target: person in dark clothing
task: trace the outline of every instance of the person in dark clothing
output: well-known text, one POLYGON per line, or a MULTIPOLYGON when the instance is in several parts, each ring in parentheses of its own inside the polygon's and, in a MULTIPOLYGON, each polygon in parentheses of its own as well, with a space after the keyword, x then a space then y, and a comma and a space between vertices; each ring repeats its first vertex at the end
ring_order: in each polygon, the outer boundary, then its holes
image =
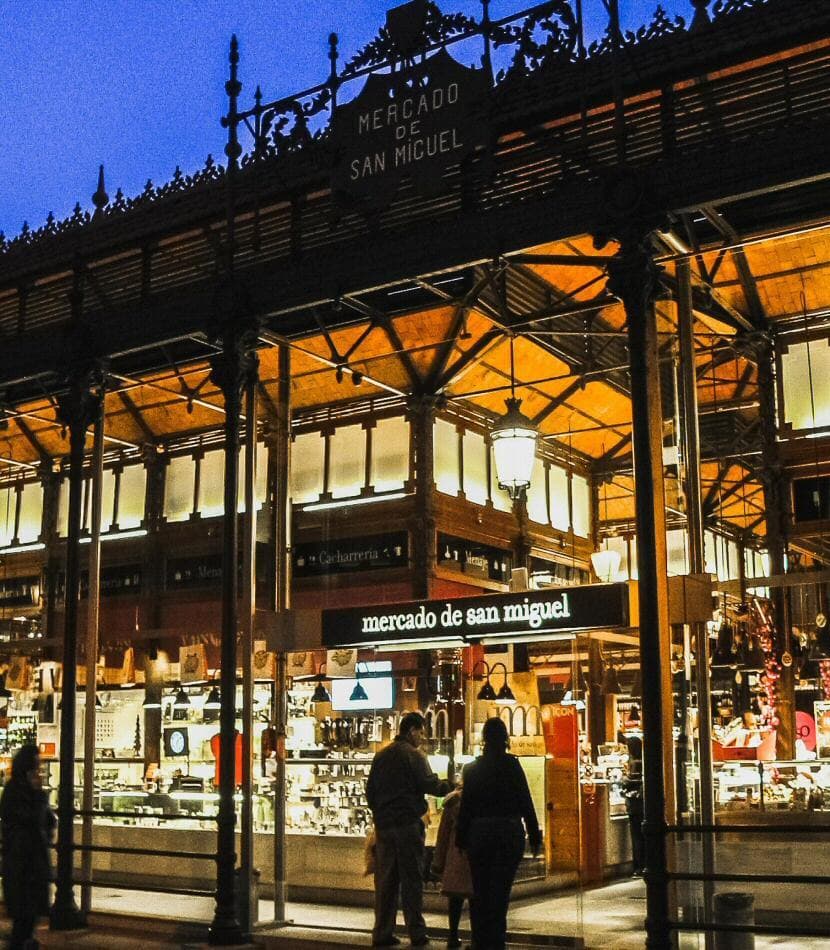
POLYGON ((39 753, 35 745, 27 745, 20 749, 13 759, 11 779, 4 788, 0 805, 0 821, 2 825, 2 874, 4 898, 7 912, 14 922, 9 945, 10 950, 20 950, 38 947, 32 936, 37 919, 49 914, 49 884, 51 877, 49 842, 55 826, 55 818, 48 804, 48 797, 42 788, 39 753))
POLYGON ((413 946, 426 946, 429 942, 423 915, 424 849, 425 828, 422 818, 427 811, 426 794, 442 796, 449 792, 450 786, 433 772, 425 755, 420 749, 425 737, 423 717, 418 713, 407 713, 400 721, 399 732, 394 741, 375 756, 371 767, 366 789, 367 800, 373 815, 375 835, 375 917, 372 937, 374 946, 393 946, 400 941, 394 936, 399 892, 406 926, 413 946))
POLYGON ((485 723, 483 731, 484 752, 466 770, 457 825, 457 845, 468 854, 472 874, 473 896, 470 909, 474 950, 503 950, 506 941, 507 913, 512 885, 525 848, 525 828, 534 857, 539 853, 541 834, 526 778, 518 758, 507 753, 509 741, 506 727, 502 719, 492 718, 485 723))
POLYGON ((642 760, 642 739, 632 736, 627 739, 629 760, 628 765, 628 772, 624 785, 624 791, 632 848, 633 876, 642 876, 645 868, 645 841, 642 827, 644 818, 642 760))

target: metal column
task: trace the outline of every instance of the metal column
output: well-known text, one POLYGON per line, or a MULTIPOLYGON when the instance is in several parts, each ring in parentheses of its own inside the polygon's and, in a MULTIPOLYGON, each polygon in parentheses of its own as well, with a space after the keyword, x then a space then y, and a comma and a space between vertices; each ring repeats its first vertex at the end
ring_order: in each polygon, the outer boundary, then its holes
POLYGON ((88 569, 89 577, 89 588, 87 602, 85 717, 82 812, 82 841, 84 848, 81 858, 82 877, 81 898, 81 910, 86 915, 91 909, 93 855, 91 849, 93 834, 94 781, 96 737, 97 671, 99 638, 101 540, 101 526, 103 483, 104 437, 104 402, 101 398, 98 415, 95 421, 93 451, 92 475, 91 538, 88 569))
MULTIPOLYGON (((274 494, 275 518, 275 610, 284 620, 289 610, 291 598, 290 515, 289 487, 291 423, 291 373, 290 350, 286 344, 279 344, 278 416, 275 449, 276 458, 275 462, 276 482, 274 494)), ((274 792, 274 921, 277 926, 286 923, 286 837, 285 830, 286 814, 285 805, 286 783, 285 742, 287 723, 287 657, 285 644, 280 642, 277 653, 273 723, 277 739, 277 767, 274 792)))
POLYGON ((80 536, 82 524, 84 451, 87 429, 98 416, 100 395, 91 388, 101 384, 95 368, 87 366, 78 370, 70 380, 69 390, 58 402, 59 417, 69 430, 70 448, 69 493, 66 566, 65 613, 61 698, 58 809, 57 871, 55 899, 50 916, 50 926, 56 930, 70 930, 83 926, 85 921, 75 901, 73 882, 74 846, 73 837, 74 830, 75 746, 77 663, 77 633, 80 586, 80 536))
POLYGON ((647 233, 623 233, 618 253, 608 261, 609 289, 622 300, 626 311, 630 365, 639 592, 639 630, 643 691, 642 700, 646 874, 646 948, 664 950, 672 946, 669 912, 670 904, 667 874, 666 827, 667 812, 673 813, 673 765, 671 751, 671 697, 664 495, 662 473, 662 415, 654 296, 658 272, 647 247, 647 233))
MULTIPOLYGON (((705 573, 704 536, 700 474, 700 449, 697 390, 690 262, 686 259, 677 262, 678 320, 680 355, 684 490, 686 506, 690 574, 705 573)), ((711 696, 708 635, 705 624, 696 622, 688 626, 695 642, 695 663, 698 716, 698 737, 700 813, 699 822, 704 825, 714 826, 714 803, 712 775, 711 696)), ((714 873, 714 839, 705 833, 702 837, 702 870, 706 876, 714 873)), ((713 905, 714 890, 711 879, 703 882, 703 923, 710 923, 713 905)), ((714 945, 714 935, 707 931, 705 937, 707 949, 714 945)))
POLYGON ((253 895, 251 891, 254 867, 253 852, 253 666, 253 647, 256 588, 255 554, 256 550, 256 496, 257 398, 257 369, 254 365, 245 385, 245 456, 243 544, 242 565, 243 591, 243 612, 240 641, 242 674, 242 795, 241 813, 240 886, 241 928, 249 934, 256 920, 256 913, 251 903, 253 895))

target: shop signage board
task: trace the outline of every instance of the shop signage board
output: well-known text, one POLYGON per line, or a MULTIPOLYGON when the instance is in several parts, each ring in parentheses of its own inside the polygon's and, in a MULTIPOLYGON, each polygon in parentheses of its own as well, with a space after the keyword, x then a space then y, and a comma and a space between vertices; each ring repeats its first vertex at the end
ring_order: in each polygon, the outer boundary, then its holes
MULTIPOLYGON (((142 577, 142 569, 140 564, 102 566, 100 577, 100 590, 101 596, 108 596, 122 594, 135 594, 141 591, 142 577)), ((89 594, 89 572, 85 570, 81 573, 80 584, 80 599, 86 599, 89 594)), ((65 597, 65 575, 62 571, 58 576, 57 593, 60 598, 65 597)))
POLYGON ((40 576, 29 576, 5 578, 0 583, 0 607, 36 606, 39 600, 40 588, 40 576))
POLYGON ((509 580, 513 559, 510 551, 470 541, 450 535, 439 533, 437 549, 438 563, 442 568, 457 571, 470 576, 502 582, 509 580))
POLYGON ((293 573, 295 577, 319 576, 347 572, 363 571, 408 566, 408 533, 403 531, 370 536, 318 542, 304 542, 293 545, 293 573))
POLYGON ((371 73, 358 97, 334 110, 332 124, 333 143, 338 157, 333 173, 333 190, 340 200, 378 209, 390 204, 404 179, 409 179, 417 192, 429 194, 439 193, 444 187, 444 173, 487 142, 487 131, 483 113, 489 93, 489 82, 485 70, 467 67, 457 61, 443 48, 434 54, 393 73, 371 73))
POLYGON ((322 633, 324 646, 365 645, 450 640, 475 642, 495 638, 551 634, 582 630, 624 628, 629 626, 629 590, 626 582, 498 595, 322 611, 322 633))

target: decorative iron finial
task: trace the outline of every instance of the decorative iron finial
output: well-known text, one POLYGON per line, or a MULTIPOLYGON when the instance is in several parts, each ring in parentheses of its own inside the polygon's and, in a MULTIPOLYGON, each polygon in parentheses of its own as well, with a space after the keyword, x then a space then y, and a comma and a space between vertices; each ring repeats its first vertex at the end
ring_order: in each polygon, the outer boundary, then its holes
POLYGON ((102 163, 99 168, 97 189, 92 196, 92 200, 95 208, 95 216, 100 215, 109 202, 109 197, 105 189, 104 170, 104 166, 102 163))
POLYGON ((693 32, 711 23, 711 19, 707 10, 710 0, 691 0, 692 4, 695 9, 695 13, 689 30, 693 32))
POLYGON ((229 168, 234 167, 242 152, 237 136, 238 111, 237 102, 243 86, 238 79, 239 50, 237 37, 234 33, 231 38, 229 59, 230 67, 230 76, 225 85, 225 91, 229 98, 229 107, 228 114, 224 122, 229 130, 228 141, 225 147, 225 153, 229 160, 229 168))

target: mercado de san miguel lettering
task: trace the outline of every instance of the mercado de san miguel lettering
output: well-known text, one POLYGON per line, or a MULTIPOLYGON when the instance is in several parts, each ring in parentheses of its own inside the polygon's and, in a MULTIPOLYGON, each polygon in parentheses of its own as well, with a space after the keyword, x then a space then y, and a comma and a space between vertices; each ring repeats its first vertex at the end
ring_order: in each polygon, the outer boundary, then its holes
MULTIPOLYGON (((413 0, 390 9, 374 40, 355 54, 320 36, 320 84, 297 94, 249 85, 243 35, 229 41, 225 153, 130 198, 92 168, 90 209, 0 238, 0 774, 26 741, 40 745, 46 788, 59 816, 53 927, 71 931, 93 910, 171 905, 215 944, 234 944, 268 921, 369 931, 372 878, 364 875, 368 769, 407 711, 424 713, 431 766, 452 778, 480 752, 484 722, 501 716, 526 774, 544 838, 541 853, 522 857, 508 923, 513 936, 598 947, 622 918, 584 913, 584 900, 605 899, 645 933, 648 947, 714 946, 733 926, 795 948, 830 936, 825 852, 830 826, 830 82, 830 5, 789 0, 694 0, 674 19, 664 12, 628 31, 611 1, 605 34, 589 36, 579 2, 482 3, 475 17, 413 0), (645 875, 637 880, 626 802, 644 748, 645 875)), ((427 883, 430 929, 440 936, 446 899, 427 883)), ((434 847, 443 800, 429 797, 426 846, 434 847)))

